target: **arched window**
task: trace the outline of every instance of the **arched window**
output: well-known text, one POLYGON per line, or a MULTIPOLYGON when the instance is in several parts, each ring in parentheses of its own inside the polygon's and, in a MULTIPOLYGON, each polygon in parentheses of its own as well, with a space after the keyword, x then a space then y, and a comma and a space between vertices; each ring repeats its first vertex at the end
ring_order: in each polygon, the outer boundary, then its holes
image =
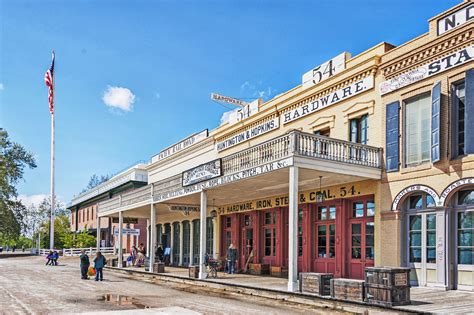
POLYGON ((456 234, 457 240, 456 244, 457 260, 458 264, 463 265, 473 265, 474 247, 474 243, 473 239, 474 233, 474 189, 468 189, 466 190, 460 190, 457 194, 457 199, 455 196, 456 222, 456 234))

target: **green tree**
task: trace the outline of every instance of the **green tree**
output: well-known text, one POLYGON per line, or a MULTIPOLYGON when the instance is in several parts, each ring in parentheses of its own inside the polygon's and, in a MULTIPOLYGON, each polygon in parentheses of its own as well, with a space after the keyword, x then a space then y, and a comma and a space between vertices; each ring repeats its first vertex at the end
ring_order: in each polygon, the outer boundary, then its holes
POLYGON ((104 182, 108 180, 113 176, 109 175, 101 175, 100 178, 97 174, 93 174, 89 180, 87 186, 80 192, 83 193, 94 188, 104 182))
MULTIPOLYGON (((66 240, 65 235, 72 233, 70 225, 69 216, 62 214, 64 215, 59 215, 55 217, 54 226, 54 248, 58 249, 65 248, 65 244, 64 241, 66 240)), ((40 244, 42 248, 49 248, 50 240, 50 224, 49 220, 41 224, 40 231, 41 235, 40 244)))
POLYGON ((23 219, 26 209, 24 205, 17 198, 17 191, 16 186, 23 177, 25 168, 36 168, 36 163, 32 153, 26 151, 21 145, 10 140, 8 134, 4 129, 0 128, 0 219, 0 239, 4 241, 18 239, 23 229, 23 219))

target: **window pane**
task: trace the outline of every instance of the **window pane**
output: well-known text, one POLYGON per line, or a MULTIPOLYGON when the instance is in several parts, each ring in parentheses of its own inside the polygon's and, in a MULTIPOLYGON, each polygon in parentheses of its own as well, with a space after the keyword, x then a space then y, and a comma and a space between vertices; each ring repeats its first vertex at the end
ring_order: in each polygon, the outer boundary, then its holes
POLYGON ((352 235, 360 235, 361 233, 361 224, 352 224, 352 235))
POLYGON ((434 214, 431 214, 427 215, 427 229, 430 230, 435 230, 436 228, 436 215, 434 214))
POLYGON ((366 225, 366 234, 372 234, 373 236, 374 232, 374 222, 367 222, 366 225))
POLYGON ((436 263, 436 249, 434 248, 427 248, 427 263, 436 263))
POLYGON ((430 195, 426 195, 426 198, 427 208, 431 207, 435 207, 436 205, 434 200, 432 196, 430 195))
POLYGON ((461 205, 473 205, 474 203, 474 192, 473 190, 469 190, 467 191, 460 191, 458 195, 458 204, 461 205))
POLYGON ((327 208, 325 207, 319 207, 318 210, 318 219, 321 220, 326 220, 327 218, 327 208))
POLYGON ((458 264, 465 264, 472 265, 473 263, 473 252, 472 248, 467 248, 465 249, 459 249, 458 252, 458 264))
POLYGON ((355 246, 360 246, 361 244, 361 236, 352 236, 352 245, 355 246))
POLYGON ((226 227, 229 228, 231 227, 232 223, 231 217, 227 217, 226 220, 226 227))
POLYGON ((364 215, 364 203, 362 202, 354 202, 353 205, 353 217, 355 218, 359 217, 363 217, 364 215))
POLYGON ((460 230, 458 233, 458 246, 474 246, 472 238, 473 232, 473 230, 463 230, 465 231, 460 230))
POLYGON ((474 228, 474 212, 470 211, 472 212, 462 212, 458 213, 458 228, 463 229, 470 229, 474 228))
POLYGON ((406 102, 405 107, 405 133, 406 155, 405 159, 407 165, 421 163, 430 159, 431 139, 431 96, 425 96, 406 102))
POLYGON ((361 250, 360 246, 359 248, 354 248, 353 246, 352 251, 352 258, 355 259, 360 259, 361 257, 361 250))
POLYGON ((421 241, 421 231, 417 231, 415 232, 411 231, 409 237, 409 245, 412 246, 421 246, 422 242, 421 241))
POLYGON ((436 232, 434 231, 428 231, 427 234, 427 243, 426 241, 427 246, 436 246, 436 232))
POLYGON ((374 258, 374 248, 372 247, 366 247, 366 259, 370 259, 373 260, 374 258))
POLYGON ((421 230, 421 216, 419 215, 415 215, 417 216, 410 216, 410 230, 421 230))
POLYGON ((375 205, 374 201, 368 201, 367 204, 367 216, 374 216, 375 214, 375 205))
POLYGON ((336 208, 335 206, 331 206, 330 208, 329 206, 329 219, 334 220, 336 217, 336 208))
POLYGON ((410 248, 410 262, 421 262, 421 248, 410 248))
POLYGON ((410 196, 409 199, 409 209, 422 209, 423 207, 423 199, 421 195, 418 195, 414 196, 410 196))

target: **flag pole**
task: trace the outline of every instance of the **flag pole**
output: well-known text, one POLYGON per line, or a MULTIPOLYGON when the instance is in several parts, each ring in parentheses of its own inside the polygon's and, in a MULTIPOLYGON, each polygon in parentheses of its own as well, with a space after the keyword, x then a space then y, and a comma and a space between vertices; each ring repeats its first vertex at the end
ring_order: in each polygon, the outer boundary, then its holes
MULTIPOLYGON (((50 186, 51 192, 51 209, 50 230, 50 249, 54 249, 54 232, 55 210, 55 153, 55 111, 53 106, 53 110, 51 114, 51 188, 50 186)), ((53 90, 52 101, 54 105, 55 92, 54 90, 55 86, 54 83, 55 79, 55 75, 52 75, 52 86, 53 90)), ((54 56, 54 50, 53 53, 54 56)))

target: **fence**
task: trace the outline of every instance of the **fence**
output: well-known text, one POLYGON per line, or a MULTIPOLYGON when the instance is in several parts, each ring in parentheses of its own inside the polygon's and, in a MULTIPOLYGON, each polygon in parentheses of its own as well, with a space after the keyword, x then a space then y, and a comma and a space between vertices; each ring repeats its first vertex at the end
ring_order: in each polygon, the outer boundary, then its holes
MULTIPOLYGON (((86 253, 90 255, 96 253, 97 249, 96 247, 89 247, 87 248, 80 248, 58 249, 54 249, 53 251, 55 250, 60 253, 64 256, 77 256, 81 255, 81 250, 85 250, 86 253)), ((106 254, 113 254, 114 252, 114 247, 101 247, 100 249, 101 253, 106 254)), ((50 249, 40 249, 38 254, 42 256, 46 256, 50 253, 50 249)))

